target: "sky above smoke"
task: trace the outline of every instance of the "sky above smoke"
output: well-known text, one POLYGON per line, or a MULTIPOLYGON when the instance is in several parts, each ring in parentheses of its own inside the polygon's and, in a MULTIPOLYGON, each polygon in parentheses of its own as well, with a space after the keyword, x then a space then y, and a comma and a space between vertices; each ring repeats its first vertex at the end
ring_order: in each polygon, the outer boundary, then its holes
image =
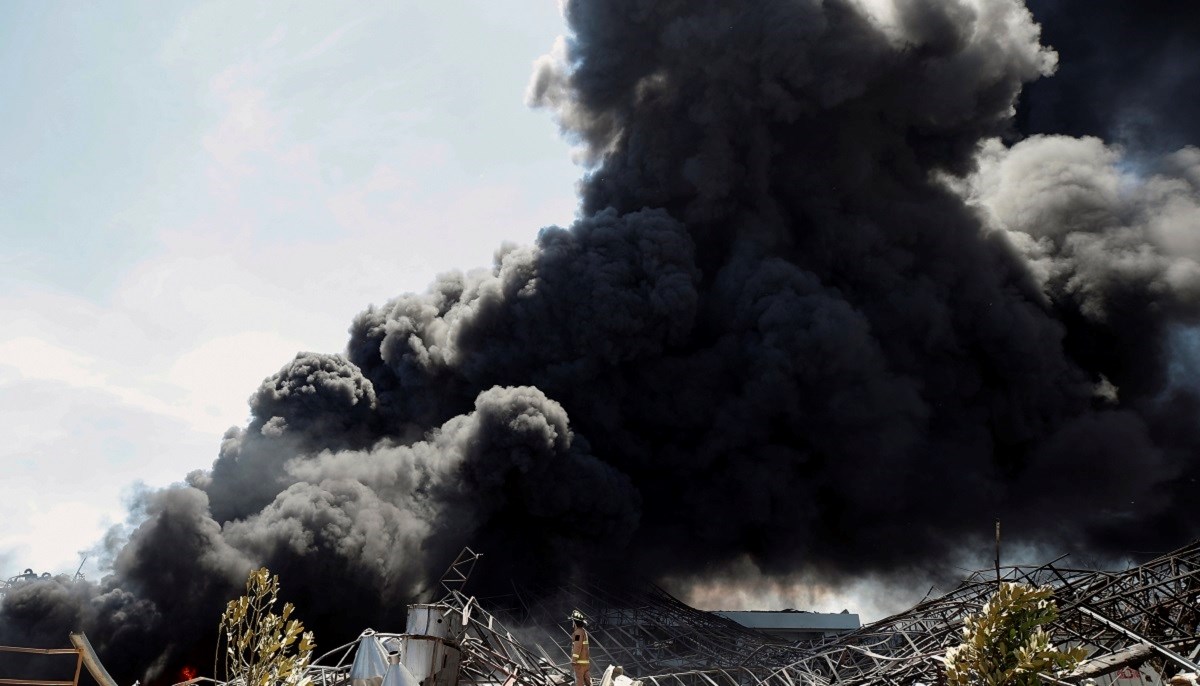
POLYGON ((1195 85, 1200 77, 1200 8, 1186 0, 1154 0, 1132 3, 1115 0, 1029 0, 1028 4, 1042 26, 1044 42, 1054 46, 1062 60, 1055 77, 1028 85, 1018 113, 1018 126, 1027 133, 1052 133, 1100 136, 1129 146, 1129 152, 1135 156, 1165 153, 1200 140, 1200 100, 1195 95, 1195 85))
MULTIPOLYGON (((482 5, 438 8, 407 3, 355 8, 266 4, 248 12, 241 2, 87 8, 16 2, 0 7, 0 86, 15 106, 0 108, 0 238, 0 411, 8 437, 0 447, 0 520, 1 577, 24 570, 75 572, 79 556, 125 515, 135 480, 159 488, 212 461, 225 428, 246 422, 246 400, 258 383, 299 350, 340 350, 350 318, 368 304, 424 287, 442 270, 487 264, 502 240, 530 242, 540 226, 572 220, 577 171, 549 119, 522 102, 531 64, 563 26, 555 1, 529 2, 520 13, 482 5), (494 59, 479 61, 477 47, 486 43, 494 59)), ((100 575, 92 554, 84 572, 100 575)))
MULTIPOLYGON (((383 621, 424 591, 463 544, 488 555, 474 580, 478 592, 542 587, 582 575, 617 582, 629 571, 707 592, 741 573, 776 593, 804 574, 810 597, 944 574, 1003 519, 1007 538, 1028 550, 1078 551, 1104 559, 1180 544, 1196 531, 1189 502, 1198 468, 1196 316, 1200 313, 1200 156, 1189 118, 1140 116, 1133 104, 1158 112, 1174 79, 1195 64, 1149 48, 1113 71, 1109 52, 1146 40, 1158 23, 1130 19, 1096 45, 1049 40, 1074 15, 1068 2, 1036 5, 1048 28, 1019 0, 766 0, 762 2, 571 0, 562 7, 568 33, 532 66, 525 98, 554 121, 584 167, 575 221, 545 222, 534 239, 496 244, 490 268, 468 263, 358 311, 341 343, 283 356, 249 399, 249 419, 225 431, 211 466, 197 463, 182 483, 134 493, 128 525, 111 529, 102 548, 109 575, 89 584, 34 583, 0 605, 0 639, 29 642, 83 625, 123 675, 156 676, 204 654, 218 609, 253 565, 271 565, 310 626, 336 640, 383 621), (1093 97, 1091 82, 1102 71, 1113 87, 1093 97), (1059 90, 1024 90, 1041 79, 1059 90)), ((376 169, 361 188, 401 207, 428 202, 430 216, 344 214, 346 225, 373 227, 344 239, 367 257, 348 266, 328 254, 333 274, 360 273, 409 255, 404 224, 431 221, 453 247, 472 236, 465 224, 498 222, 513 200, 471 193, 429 200, 416 181, 379 182, 376 169)), ((214 197, 257 198, 312 190, 266 177, 234 186, 263 151, 253 133, 265 96, 241 82, 272 64, 226 69, 208 82, 214 96, 245 99, 204 141, 218 166, 210 178, 214 197), (227 137, 240 145, 232 156, 213 143, 227 137)), ((306 283, 287 300, 295 316, 329 317, 308 295, 336 288, 337 276, 284 250, 254 254, 306 283)), ((265 139, 282 170, 305 169, 316 153, 278 145, 274 132, 265 139)), ((295 235, 276 225, 283 246, 319 239, 320 220, 309 216, 295 235)), ((230 303, 238 295, 214 278, 198 289, 230 303)), ((238 350, 236 339, 204 373, 217 376, 238 350)), ((139 293, 157 286, 150 274, 131 279, 139 293)))

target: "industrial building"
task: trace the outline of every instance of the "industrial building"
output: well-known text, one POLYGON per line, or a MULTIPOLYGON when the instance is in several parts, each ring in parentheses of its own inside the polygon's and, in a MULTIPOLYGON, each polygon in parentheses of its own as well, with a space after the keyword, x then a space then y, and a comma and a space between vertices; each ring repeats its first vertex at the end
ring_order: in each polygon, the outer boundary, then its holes
POLYGON ((859 629, 861 625, 859 615, 845 611, 838 613, 822 613, 788 609, 779 611, 717 611, 713 614, 733 621, 744 627, 760 632, 769 636, 789 643, 817 641, 859 629))

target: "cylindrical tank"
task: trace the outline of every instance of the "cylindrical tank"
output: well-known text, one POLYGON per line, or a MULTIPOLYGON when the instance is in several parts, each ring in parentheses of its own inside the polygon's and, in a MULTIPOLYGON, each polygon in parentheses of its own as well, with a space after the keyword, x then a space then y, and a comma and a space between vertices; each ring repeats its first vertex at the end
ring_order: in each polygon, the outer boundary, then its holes
POLYGON ((402 639, 401 658, 404 665, 416 680, 419 686, 457 686, 461 651, 456 644, 462 633, 461 622, 455 622, 443 612, 443 607, 436 605, 410 605, 408 611, 406 632, 402 639))
POLYGON ((427 686, 427 680, 436 670, 435 654, 437 646, 442 642, 438 639, 405 635, 402 640, 401 654, 403 663, 422 686, 427 686))
POLYGON ((454 621, 451 617, 444 615, 444 606, 434 605, 409 605, 406 626, 406 633, 412 635, 428 636, 446 639, 456 640, 460 637, 462 629, 460 621, 454 621))
POLYGON ((401 652, 403 664, 417 681, 420 686, 453 686, 457 685, 461 652, 458 647, 439 638, 405 635, 402 640, 403 644, 401 652))

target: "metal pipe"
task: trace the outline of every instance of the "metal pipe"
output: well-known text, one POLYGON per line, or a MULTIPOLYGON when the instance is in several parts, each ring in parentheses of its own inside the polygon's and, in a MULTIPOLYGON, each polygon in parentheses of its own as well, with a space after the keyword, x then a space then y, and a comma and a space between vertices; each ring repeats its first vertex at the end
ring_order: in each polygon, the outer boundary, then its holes
POLYGON ((72 643, 78 650, 89 672, 100 686, 117 686, 117 684, 101 663, 92 646, 84 633, 70 633, 69 637, 72 643))
POLYGON ((1165 657, 1185 667, 1194 672, 1200 672, 1200 666, 1194 662, 1141 635, 1105 617, 1085 606, 1079 606, 1079 610, 1115 630, 1127 636, 1148 646, 1165 657))

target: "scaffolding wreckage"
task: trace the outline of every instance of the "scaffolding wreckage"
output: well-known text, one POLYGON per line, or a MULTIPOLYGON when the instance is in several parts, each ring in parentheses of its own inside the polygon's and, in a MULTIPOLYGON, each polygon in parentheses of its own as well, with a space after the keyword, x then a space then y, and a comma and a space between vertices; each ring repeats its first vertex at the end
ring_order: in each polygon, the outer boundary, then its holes
MULTIPOLYGON (((961 641, 963 618, 981 608, 997 587, 993 571, 976 573, 947 595, 922 601, 909 610, 842 635, 789 644, 685 604, 656 587, 618 593, 590 587, 570 587, 535 603, 519 595, 523 620, 509 629, 464 590, 478 555, 466 548, 442 579, 443 598, 431 604, 410 605, 405 634, 366 633, 314 661, 310 675, 318 686, 564 686, 573 682, 564 646, 569 634, 562 603, 578 606, 588 615, 593 665, 605 666, 601 686, 642 686, 833 686, 936 684, 942 680, 942 656, 961 641)), ((1070 676, 1042 676, 1047 683, 1156 683, 1170 676, 1199 672, 1200 635, 1200 542, 1122 572, 1105 572, 1059 566, 1061 559, 1036 567, 1002 567, 1004 580, 1054 586, 1060 616, 1048 629, 1056 643, 1088 646, 1091 655, 1070 676)))

